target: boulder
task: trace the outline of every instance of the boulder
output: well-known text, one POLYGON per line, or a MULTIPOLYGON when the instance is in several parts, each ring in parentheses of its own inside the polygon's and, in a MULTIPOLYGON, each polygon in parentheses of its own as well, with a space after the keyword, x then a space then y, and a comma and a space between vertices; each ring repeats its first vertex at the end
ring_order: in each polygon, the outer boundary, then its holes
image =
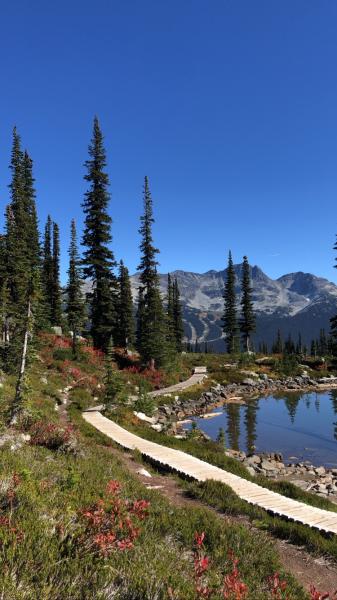
POLYGON ((247 378, 243 380, 242 384, 246 386, 255 386, 256 384, 256 382, 251 378, 247 378))

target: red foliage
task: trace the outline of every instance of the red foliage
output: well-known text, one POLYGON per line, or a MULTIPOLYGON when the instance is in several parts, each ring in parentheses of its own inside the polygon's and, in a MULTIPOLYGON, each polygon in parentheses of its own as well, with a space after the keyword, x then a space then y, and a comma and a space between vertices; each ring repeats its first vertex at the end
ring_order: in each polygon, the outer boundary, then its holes
POLYGON ((124 372, 141 376, 147 381, 156 389, 163 387, 164 383, 165 374, 163 371, 152 369, 146 369, 142 370, 140 366, 131 366, 124 369, 124 372))
POLYGON ((310 600, 337 600, 337 590, 330 595, 330 593, 324 593, 320 592, 316 589, 314 585, 313 584, 310 588, 310 600))
POLYGON ((230 573, 225 576, 224 581, 222 593, 224 599, 243 600, 246 596, 248 592, 247 586, 242 582, 240 573, 238 567, 239 560, 235 557, 233 552, 229 552, 229 559, 231 563, 231 569, 230 573))
POLYGON ((286 591, 287 583, 285 580, 281 580, 279 575, 276 571, 276 573, 272 574, 274 575, 268 579, 269 588, 271 592, 273 598, 277 600, 287 600, 287 596, 286 591))
POLYGON ((86 354, 87 354, 90 359, 91 364, 100 364, 103 362, 104 358, 104 352, 98 349, 93 348, 92 346, 81 344, 81 351, 86 354))
POLYGON ((63 427, 57 424, 43 421, 38 421, 31 426, 30 433, 31 437, 30 441, 31 445, 44 446, 50 449, 58 449, 69 442, 74 432, 74 428, 70 425, 63 427))
POLYGON ((96 549, 102 556, 106 556, 115 550, 124 551, 133 548, 135 541, 140 534, 140 528, 136 525, 141 521, 147 517, 148 513, 149 502, 144 500, 136 500, 132 502, 121 497, 121 486, 118 481, 112 480, 108 482, 106 489, 106 498, 97 502, 87 509, 80 512, 85 521, 84 543, 87 547, 96 549))

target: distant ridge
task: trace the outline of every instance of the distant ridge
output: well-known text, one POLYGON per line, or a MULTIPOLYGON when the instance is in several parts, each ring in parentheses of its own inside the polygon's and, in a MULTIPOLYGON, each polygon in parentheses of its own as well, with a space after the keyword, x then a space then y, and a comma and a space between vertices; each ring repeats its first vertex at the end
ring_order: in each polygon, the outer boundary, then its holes
MULTIPOLYGON (((299 331, 302 335, 303 343, 310 344, 312 338, 318 337, 321 328, 329 331, 329 318, 337 312, 337 286, 328 280, 309 273, 297 272, 284 275, 275 280, 271 279, 257 266, 252 266, 251 271, 254 304, 257 316, 257 329, 254 340, 257 345, 261 340, 271 345, 279 328, 285 339, 290 332, 296 341, 299 331)), ((199 273, 177 270, 172 273, 178 280, 184 311, 185 338, 194 341, 197 337, 200 342, 209 341, 215 350, 224 350, 221 328, 221 319, 223 308, 223 292, 226 270, 219 271, 211 270, 204 273, 199 273)), ((241 263, 234 266, 237 279, 237 293, 240 294, 241 263)), ((159 274, 162 293, 166 294, 167 274, 159 274)), ((134 274, 131 278, 134 297, 136 300, 138 285, 138 276, 134 274)))

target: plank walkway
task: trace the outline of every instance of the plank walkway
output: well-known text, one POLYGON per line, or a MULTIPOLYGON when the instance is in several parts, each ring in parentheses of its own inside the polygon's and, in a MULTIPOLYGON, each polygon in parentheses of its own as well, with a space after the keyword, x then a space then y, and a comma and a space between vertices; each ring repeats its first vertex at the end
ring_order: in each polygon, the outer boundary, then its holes
POLYGON ((144 439, 128 431, 102 415, 96 407, 83 413, 84 419, 101 432, 123 447, 129 450, 137 449, 146 457, 159 464, 190 478, 199 481, 214 480, 222 482, 230 486, 239 497, 252 504, 260 507, 272 513, 326 532, 337 534, 337 513, 313 507, 292 499, 288 498, 219 468, 179 450, 166 447, 144 439))
POLYGON ((195 367, 193 375, 188 379, 182 382, 180 382, 169 387, 160 389, 149 393, 150 396, 155 397, 172 393, 182 391, 194 385, 201 383, 206 376, 207 378, 207 371, 206 367, 195 367))

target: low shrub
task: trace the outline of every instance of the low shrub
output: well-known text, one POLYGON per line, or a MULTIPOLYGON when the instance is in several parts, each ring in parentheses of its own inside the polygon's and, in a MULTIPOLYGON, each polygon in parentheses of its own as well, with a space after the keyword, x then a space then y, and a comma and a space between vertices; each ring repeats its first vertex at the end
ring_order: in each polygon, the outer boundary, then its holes
POLYGON ((144 500, 137 500, 131 501, 123 498, 121 494, 122 488, 120 483, 116 480, 112 480, 107 483, 105 497, 80 513, 85 524, 85 529, 84 533, 79 540, 81 550, 90 551, 92 550, 97 551, 103 556, 108 556, 111 552, 116 550, 123 551, 132 549, 136 540, 139 536, 141 532, 139 525, 148 515, 149 502, 144 500))
POLYGON ((42 446, 52 450, 57 450, 69 448, 74 437, 74 431, 71 425, 64 427, 58 424, 44 421, 38 421, 33 424, 30 430, 31 439, 30 440, 31 445, 42 446))
POLYGON ((85 410, 90 407, 93 402, 92 394, 90 393, 88 389, 76 386, 71 390, 70 394, 70 398, 71 402, 77 409, 81 411, 85 410))

